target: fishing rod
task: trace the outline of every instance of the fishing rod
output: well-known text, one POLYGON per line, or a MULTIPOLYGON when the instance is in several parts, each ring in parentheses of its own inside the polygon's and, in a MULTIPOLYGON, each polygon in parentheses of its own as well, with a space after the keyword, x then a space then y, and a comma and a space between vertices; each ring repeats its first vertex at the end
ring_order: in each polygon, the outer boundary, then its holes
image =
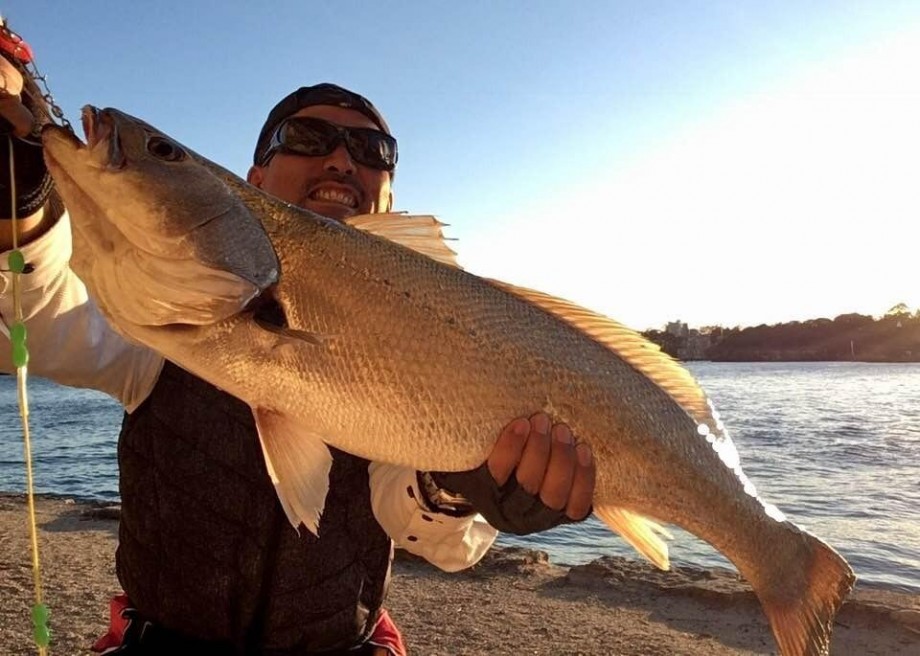
MULTIPOLYGON (((48 625, 50 611, 44 601, 44 597, 36 515, 27 383, 29 355, 27 344, 27 330, 23 320, 21 276, 30 272, 31 268, 19 247, 19 227, 16 204, 17 196, 13 142, 14 136, 8 133, 11 209, 12 249, 8 256, 8 270, 11 274, 14 317, 9 329, 13 365, 16 369, 18 404, 23 433, 28 521, 30 536, 34 599, 31 611, 33 639, 41 656, 47 656, 51 638, 51 632, 48 625)), ((33 103, 42 115, 35 117, 39 124, 54 122, 53 116, 61 121, 66 128, 71 128, 50 93, 45 77, 40 74, 34 62, 32 50, 26 42, 0 19, 0 47, 9 62, 22 74, 25 83, 31 78, 37 90, 40 83, 45 92, 38 91, 50 110, 50 116, 40 102, 33 103)))

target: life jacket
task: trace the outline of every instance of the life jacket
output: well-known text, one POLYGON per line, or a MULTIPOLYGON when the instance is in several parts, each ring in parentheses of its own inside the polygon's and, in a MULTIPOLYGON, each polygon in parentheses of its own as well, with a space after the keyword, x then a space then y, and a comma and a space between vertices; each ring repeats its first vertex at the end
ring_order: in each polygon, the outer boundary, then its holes
POLYGON ((144 618, 164 628, 201 639, 230 642, 247 652, 293 655, 316 650, 347 647, 361 643, 371 632, 388 588, 393 544, 375 519, 370 502, 368 461, 334 449, 328 494, 317 537, 303 527, 297 533, 282 511, 265 464, 249 406, 172 364, 167 362, 152 393, 138 409, 124 417, 118 448, 122 510, 116 559, 117 576, 132 604, 144 618))

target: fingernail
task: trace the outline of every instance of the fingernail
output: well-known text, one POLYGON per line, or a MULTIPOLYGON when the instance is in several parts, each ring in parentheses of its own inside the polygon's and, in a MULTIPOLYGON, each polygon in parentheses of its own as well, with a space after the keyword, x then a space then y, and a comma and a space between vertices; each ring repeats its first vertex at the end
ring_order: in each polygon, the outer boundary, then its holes
POLYGON ((557 424, 553 429, 554 438, 559 442, 565 444, 573 444, 574 440, 571 432, 569 428, 562 424, 557 424))
POLYGON ((523 437, 527 436, 530 430, 530 423, 527 419, 523 418, 519 418, 514 421, 512 425, 512 434, 518 437, 523 437))
POLYGON ((585 443, 580 443, 576 448, 577 459, 579 464, 584 467, 588 466, 591 464, 593 456, 590 446, 585 443))
POLYGON ((550 431, 550 421, 547 415, 541 413, 532 418, 532 428, 538 433, 542 435, 548 435, 550 431))

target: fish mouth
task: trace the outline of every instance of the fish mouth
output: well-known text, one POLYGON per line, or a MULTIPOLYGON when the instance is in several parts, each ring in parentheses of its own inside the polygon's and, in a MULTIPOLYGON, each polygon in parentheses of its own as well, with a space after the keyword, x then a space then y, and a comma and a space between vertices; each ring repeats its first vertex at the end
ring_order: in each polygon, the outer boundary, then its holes
POLYGON ((103 136, 100 129, 100 110, 94 106, 86 105, 81 109, 81 121, 88 148, 92 148, 97 144, 103 136))
POLYGON ((47 123, 42 126, 41 133, 43 141, 46 143, 50 142, 58 145, 67 147, 71 150, 83 149, 86 145, 70 130, 53 123, 47 123))
POLYGON ((81 120, 88 149, 94 151, 102 145, 106 148, 105 153, 105 168, 115 170, 124 168, 126 164, 126 159, 122 148, 117 125, 111 112, 107 110, 101 110, 91 105, 85 105, 81 112, 81 120))
POLYGON ((81 122, 86 142, 81 141, 71 130, 51 123, 45 125, 42 130, 42 136, 46 157, 59 166, 69 159, 70 155, 82 151, 89 154, 91 160, 96 166, 110 170, 119 170, 125 167, 126 159, 121 145, 117 125, 110 110, 102 110, 87 104, 81 111, 81 122))
POLYGON ((117 127, 113 117, 109 111, 86 105, 81 111, 81 121, 86 140, 85 144, 71 129, 48 123, 44 126, 41 134, 42 138, 44 159, 57 184, 67 191, 72 203, 91 210, 98 216, 104 217, 105 213, 88 191, 87 176, 91 170, 117 171, 125 168, 126 161, 119 141, 117 127))
POLYGON ((93 161, 92 153, 87 145, 78 138, 73 130, 50 123, 43 126, 41 134, 44 160, 62 194, 70 201, 69 209, 89 208, 100 216, 103 212, 83 187, 84 169, 98 167, 93 161))

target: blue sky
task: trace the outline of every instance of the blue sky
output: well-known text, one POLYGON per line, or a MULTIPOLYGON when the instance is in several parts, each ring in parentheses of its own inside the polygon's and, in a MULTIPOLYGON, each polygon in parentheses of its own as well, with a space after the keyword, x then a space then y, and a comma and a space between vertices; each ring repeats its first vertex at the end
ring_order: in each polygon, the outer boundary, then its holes
POLYGON ((400 141, 401 160, 396 183, 398 209, 436 214, 448 223, 462 262, 470 270, 571 298, 640 329, 680 318, 694 324, 751 325, 858 311, 878 315, 899 301, 920 307, 920 281, 914 266, 920 235, 920 82, 915 72, 920 56, 920 2, 325 2, 173 2, 139 3, 17 1, 0 3, 0 11, 30 43, 65 114, 75 121, 83 104, 114 106, 139 116, 210 158, 244 175, 258 130, 273 102, 302 84, 333 80, 368 96, 381 108, 400 141))

